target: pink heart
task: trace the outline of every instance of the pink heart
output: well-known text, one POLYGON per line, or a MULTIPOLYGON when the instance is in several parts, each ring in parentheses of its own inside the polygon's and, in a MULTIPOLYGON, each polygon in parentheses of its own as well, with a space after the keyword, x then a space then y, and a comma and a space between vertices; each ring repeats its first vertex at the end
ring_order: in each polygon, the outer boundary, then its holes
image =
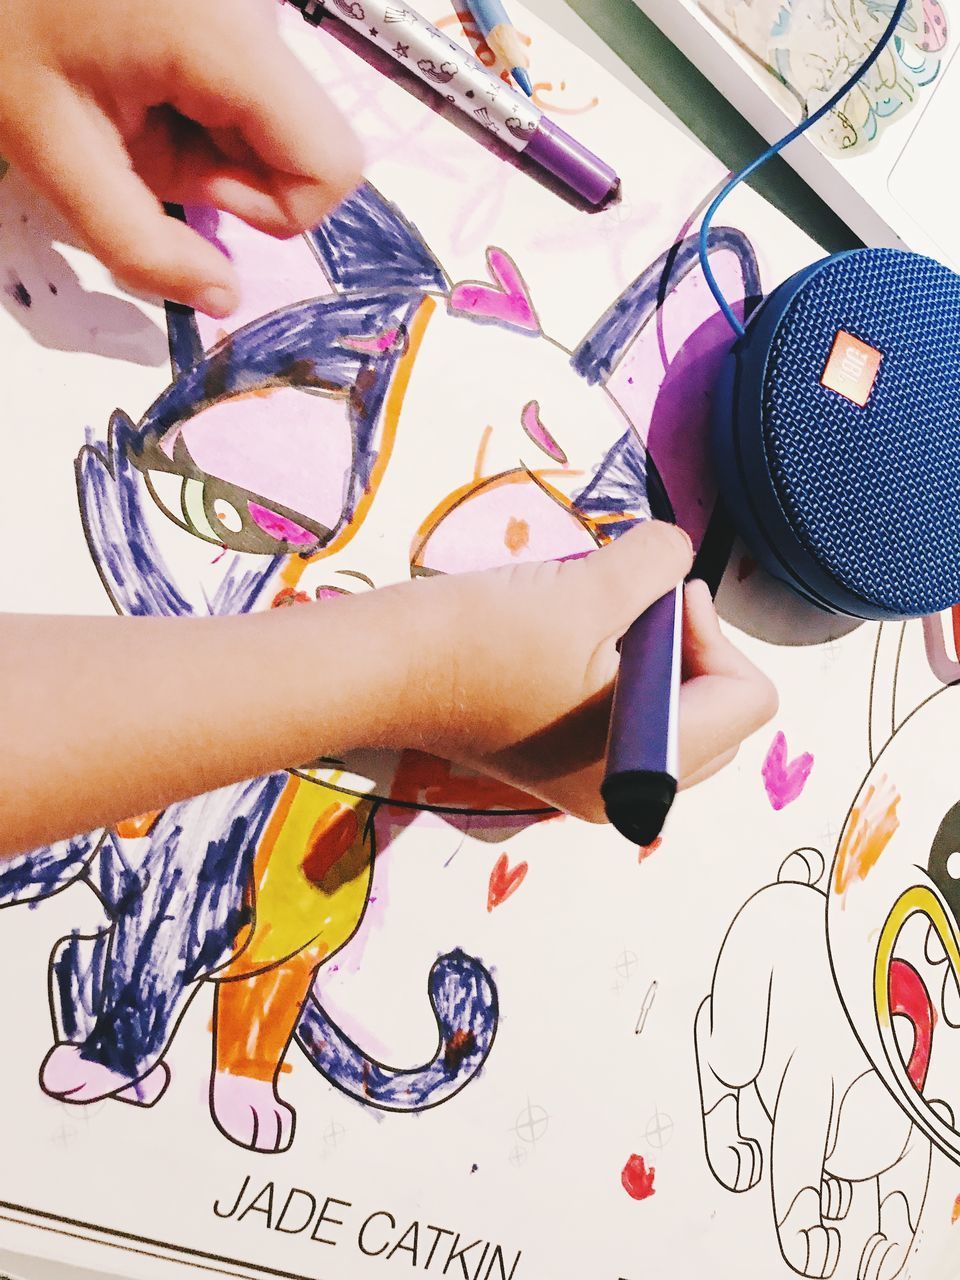
POLYGON ((814 756, 806 752, 789 761, 785 736, 782 731, 776 734, 762 766, 762 775, 766 791, 772 807, 778 811, 798 798, 803 790, 814 764, 814 756))
POLYGON ((472 315, 534 333, 541 333, 540 323, 532 306, 527 288, 519 271, 509 255, 501 249, 489 247, 486 254, 487 266, 495 287, 483 282, 471 281, 455 285, 449 297, 450 312, 472 315))

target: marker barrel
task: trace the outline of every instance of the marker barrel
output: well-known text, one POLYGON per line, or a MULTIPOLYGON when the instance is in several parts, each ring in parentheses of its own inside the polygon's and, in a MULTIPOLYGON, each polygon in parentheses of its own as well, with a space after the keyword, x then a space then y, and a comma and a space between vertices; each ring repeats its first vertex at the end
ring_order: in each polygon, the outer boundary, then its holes
POLYGON ((653 841, 660 833, 678 786, 678 725, 681 655, 683 590, 682 585, 655 602, 627 631, 620 645, 620 663, 612 706, 605 779, 601 790, 610 822, 627 838, 645 846, 653 841))

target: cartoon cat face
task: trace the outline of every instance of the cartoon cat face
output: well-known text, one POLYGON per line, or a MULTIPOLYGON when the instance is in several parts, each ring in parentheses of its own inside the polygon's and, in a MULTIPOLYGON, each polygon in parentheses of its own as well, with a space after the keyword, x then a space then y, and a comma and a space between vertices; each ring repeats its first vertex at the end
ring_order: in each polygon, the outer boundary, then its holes
MULTIPOLYGON (((725 341, 689 241, 646 269, 572 353, 545 335, 521 273, 503 249, 487 249, 487 278, 451 285, 412 226, 373 189, 366 186, 300 246, 282 246, 282 275, 251 267, 247 313, 232 334, 175 307, 168 308, 175 380, 138 423, 115 414, 110 441, 84 450, 77 467, 88 539, 105 584, 123 612, 236 612, 314 600, 380 587, 422 573, 445 573, 576 554, 601 544, 639 519, 674 516, 661 477, 643 445, 648 436, 696 438, 725 341), (673 365, 685 371, 682 397, 669 375, 673 365), (327 296, 298 299, 319 282, 327 296)), ((442 809, 433 766, 420 774, 374 754, 307 770, 308 775, 346 790, 442 809)), ((738 232, 714 232, 717 267, 734 298, 760 292, 752 250, 738 232)), ((191 220, 242 264, 264 253, 263 240, 230 219, 191 215, 191 220)), ((522 800, 477 787, 467 807, 516 808, 522 800)), ((704 458, 676 485, 700 496, 707 488, 704 458)), ((446 786, 463 808, 466 783, 448 776, 446 786)), ((335 670, 336 655, 311 655, 313 668, 335 670)), ((669 469, 681 451, 663 446, 669 469)))
POLYGON ((828 888, 828 929, 831 960, 841 997, 855 1031, 875 1068, 916 1123, 949 1155, 960 1158, 960 809, 960 757, 956 749, 956 728, 960 720, 960 686, 952 685, 933 694, 907 717, 881 752, 851 808, 839 842, 828 888))

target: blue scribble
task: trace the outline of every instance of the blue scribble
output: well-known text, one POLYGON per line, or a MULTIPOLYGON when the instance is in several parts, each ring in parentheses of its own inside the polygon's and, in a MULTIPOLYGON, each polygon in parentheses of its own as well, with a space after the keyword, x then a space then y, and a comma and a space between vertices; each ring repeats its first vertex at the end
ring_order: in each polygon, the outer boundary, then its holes
POLYGON ((370 1059, 332 1021, 312 995, 303 1008, 296 1031, 298 1043, 319 1071, 344 1092, 363 1103, 391 1111, 417 1111, 440 1104, 459 1092, 480 1070, 492 1047, 498 1020, 497 994, 491 977, 481 962, 458 950, 438 958, 428 977, 428 993, 439 1034, 439 1046, 432 1060, 421 1067, 405 1070, 393 1069, 370 1059))

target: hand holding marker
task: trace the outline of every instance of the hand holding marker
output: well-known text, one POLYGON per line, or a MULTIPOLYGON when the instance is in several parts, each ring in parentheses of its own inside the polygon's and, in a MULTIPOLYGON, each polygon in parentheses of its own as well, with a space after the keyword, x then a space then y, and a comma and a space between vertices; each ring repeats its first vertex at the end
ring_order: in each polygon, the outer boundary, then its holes
MULTIPOLYGON (((682 586, 658 601, 628 629, 621 643, 621 660, 614 693, 605 776, 601 791, 609 821, 629 840, 649 846, 660 833, 677 790, 679 769, 677 728, 682 657, 682 586)), ((835 108, 871 68, 894 37, 908 0, 896 0, 887 28, 856 71, 819 108, 727 182, 713 200, 702 219, 700 230, 700 262, 704 277, 736 339, 743 338, 746 329, 723 294, 710 265, 708 250, 709 228, 720 205, 741 182, 835 108)))
POLYGON ((533 96, 533 85, 527 71, 529 61, 524 43, 509 18, 500 0, 467 0, 468 7, 486 42, 499 61, 509 68, 513 79, 528 96, 533 96))

